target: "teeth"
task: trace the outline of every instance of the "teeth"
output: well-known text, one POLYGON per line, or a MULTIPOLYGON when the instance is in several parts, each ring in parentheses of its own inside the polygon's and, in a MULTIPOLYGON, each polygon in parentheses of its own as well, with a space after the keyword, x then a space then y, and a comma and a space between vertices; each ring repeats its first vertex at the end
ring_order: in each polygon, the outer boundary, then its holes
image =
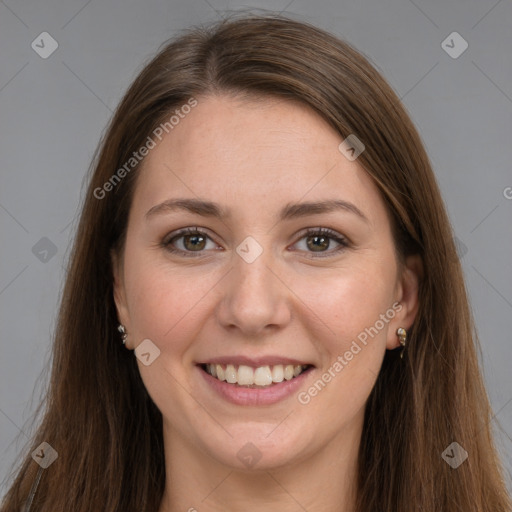
POLYGON ((302 365, 283 365, 265 366, 254 368, 245 365, 241 365, 237 368, 235 365, 229 364, 225 366, 218 364, 206 364, 206 371, 211 375, 221 381, 226 381, 231 384, 236 384, 244 386, 268 386, 274 383, 279 383, 285 380, 289 380, 300 375, 307 367, 302 365))
POLYGON ((225 374, 225 378, 228 383, 232 383, 232 384, 237 382, 237 372, 234 366, 232 365, 227 365, 226 367, 225 374))
POLYGON ((271 371, 269 366, 262 367, 258 367, 254 372, 254 384, 261 386, 267 386, 271 384, 273 380, 271 371))
POLYGON ((293 378, 294 374, 294 369, 293 365, 286 365, 284 368, 284 376, 285 380, 290 380, 293 378))
POLYGON ((284 370, 283 365, 275 365, 272 369, 272 381, 276 383, 281 383, 284 379, 284 370))
POLYGON ((238 376, 237 383, 240 385, 250 385, 254 384, 254 371, 251 367, 243 365, 240 365, 238 371, 238 376))
POLYGON ((224 370, 221 365, 216 364, 216 371, 217 377, 220 381, 224 381, 225 379, 225 374, 224 370))

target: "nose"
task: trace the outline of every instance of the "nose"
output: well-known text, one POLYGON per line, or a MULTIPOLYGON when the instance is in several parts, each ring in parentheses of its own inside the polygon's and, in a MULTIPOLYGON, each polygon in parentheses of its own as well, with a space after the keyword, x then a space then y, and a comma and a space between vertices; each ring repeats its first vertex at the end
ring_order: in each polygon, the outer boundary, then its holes
POLYGON ((246 337, 252 337, 261 336, 269 332, 278 330, 289 324, 291 317, 291 299, 293 294, 279 275, 278 266, 276 260, 270 249, 265 249, 261 255, 253 261, 249 263, 237 254, 233 252, 233 267, 221 284, 221 297, 216 310, 217 319, 224 328, 233 331, 237 330, 246 337))

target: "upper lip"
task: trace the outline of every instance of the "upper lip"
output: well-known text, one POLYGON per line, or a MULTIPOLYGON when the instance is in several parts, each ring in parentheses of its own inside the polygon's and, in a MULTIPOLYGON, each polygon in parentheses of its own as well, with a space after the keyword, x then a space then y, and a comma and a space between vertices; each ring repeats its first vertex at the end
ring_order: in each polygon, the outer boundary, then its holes
POLYGON ((206 359, 198 364, 216 364, 225 365, 230 364, 239 366, 242 365, 253 367, 255 368, 264 366, 285 365, 305 365, 314 366, 306 361, 302 361, 284 356, 272 355, 256 357, 239 356, 222 356, 206 359))

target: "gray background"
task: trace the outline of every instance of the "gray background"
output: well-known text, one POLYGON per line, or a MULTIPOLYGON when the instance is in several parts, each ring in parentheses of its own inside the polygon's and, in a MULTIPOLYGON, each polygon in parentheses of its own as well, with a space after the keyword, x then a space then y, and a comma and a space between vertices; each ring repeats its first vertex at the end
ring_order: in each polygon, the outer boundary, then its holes
MULTIPOLYGON (((512 457, 512 391, 510 370, 512 314, 512 188, 512 175, 512 4, 510 0, 431 0, 306 1, 302 0, 263 1, 246 4, 221 0, 108 0, 40 1, 0 0, 0 152, 1 156, 0 221, 2 240, 0 252, 0 480, 4 480, 12 463, 20 457, 33 430, 29 421, 46 383, 45 367, 48 361, 59 296, 85 174, 98 141, 113 109, 145 60, 153 54, 161 43, 185 27, 219 18, 229 10, 262 8, 290 13, 344 37, 372 60, 403 100, 427 147, 454 227, 483 350, 484 372, 495 416, 507 434, 499 434, 498 443, 511 483, 512 457), (30 45, 45 30, 59 43, 56 51, 44 60, 30 45), (457 58, 452 58, 440 44, 455 30, 470 46, 457 58)), ((448 41, 454 52, 461 48, 458 40, 448 41)), ((3 481, 0 497, 7 487, 3 481)))

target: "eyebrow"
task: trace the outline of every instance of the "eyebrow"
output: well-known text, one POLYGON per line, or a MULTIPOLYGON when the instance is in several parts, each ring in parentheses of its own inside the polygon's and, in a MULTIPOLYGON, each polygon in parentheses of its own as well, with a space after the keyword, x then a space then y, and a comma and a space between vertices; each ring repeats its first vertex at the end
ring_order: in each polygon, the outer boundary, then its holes
MULTIPOLYGON (((358 207, 347 201, 338 199, 313 202, 289 203, 279 212, 279 220, 283 221, 307 216, 334 212, 337 211, 346 211, 354 214, 367 223, 369 223, 368 219, 358 207)), ((178 198, 176 199, 170 199, 152 207, 145 215, 146 219, 162 214, 182 210, 205 217, 224 218, 231 218, 231 212, 220 205, 213 202, 199 199, 189 198, 178 198)))

